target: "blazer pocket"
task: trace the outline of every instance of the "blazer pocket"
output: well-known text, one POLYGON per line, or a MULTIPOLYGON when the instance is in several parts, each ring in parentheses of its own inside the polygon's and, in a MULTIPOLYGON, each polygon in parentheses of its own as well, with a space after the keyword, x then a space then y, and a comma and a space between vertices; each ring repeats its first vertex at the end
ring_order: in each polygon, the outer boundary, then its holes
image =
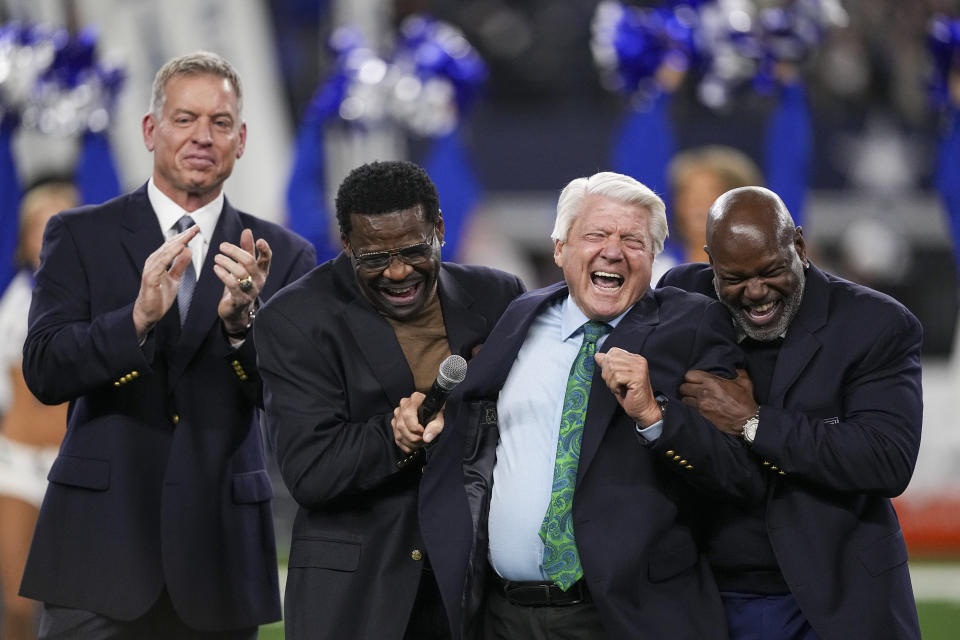
POLYGON ((71 456, 61 454, 56 458, 47 477, 50 482, 97 491, 104 491, 109 488, 110 480, 110 465, 108 461, 90 458, 71 456))
POLYGON ((875 577, 893 568, 906 563, 908 559, 907 552, 902 530, 899 530, 893 534, 874 542, 858 553, 858 557, 871 576, 875 577))
POLYGON ((674 577, 692 568, 698 563, 699 555, 697 548, 692 542, 672 549, 654 552, 651 556, 648 565, 648 576, 651 582, 662 582, 674 577))
POLYGON ((288 564, 288 568, 313 568, 328 569, 340 571, 354 571, 358 568, 361 551, 361 543, 353 541, 314 537, 310 538, 298 537, 293 540, 288 564))
POLYGON ((232 499, 235 504, 247 504, 268 501, 273 497, 272 487, 269 476, 264 469, 242 473, 234 474, 232 478, 232 499))

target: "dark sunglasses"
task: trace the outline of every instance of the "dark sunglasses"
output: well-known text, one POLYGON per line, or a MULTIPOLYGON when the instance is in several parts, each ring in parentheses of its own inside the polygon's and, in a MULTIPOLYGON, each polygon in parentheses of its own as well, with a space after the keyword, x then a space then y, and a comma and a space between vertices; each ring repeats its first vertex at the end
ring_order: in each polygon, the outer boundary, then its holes
POLYGON ((421 264, 433 258, 436 233, 433 237, 429 242, 424 242, 385 251, 380 251, 357 254, 351 249, 355 268, 373 272, 385 270, 392 262, 395 255, 404 263, 413 266, 421 264))

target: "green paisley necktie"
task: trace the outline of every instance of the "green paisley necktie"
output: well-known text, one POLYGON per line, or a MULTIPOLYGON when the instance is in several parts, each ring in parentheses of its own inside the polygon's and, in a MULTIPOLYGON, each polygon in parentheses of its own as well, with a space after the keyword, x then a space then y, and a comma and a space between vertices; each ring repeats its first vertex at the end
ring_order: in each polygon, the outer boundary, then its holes
POLYGON ((544 545, 543 568, 548 577, 565 591, 582 577, 583 573, 575 540, 572 521, 572 503, 577 475, 584 421, 595 364, 594 358, 597 340, 611 328, 606 323, 591 321, 583 324, 584 336, 580 350, 571 368, 566 387, 560 426, 551 498, 539 532, 544 545))

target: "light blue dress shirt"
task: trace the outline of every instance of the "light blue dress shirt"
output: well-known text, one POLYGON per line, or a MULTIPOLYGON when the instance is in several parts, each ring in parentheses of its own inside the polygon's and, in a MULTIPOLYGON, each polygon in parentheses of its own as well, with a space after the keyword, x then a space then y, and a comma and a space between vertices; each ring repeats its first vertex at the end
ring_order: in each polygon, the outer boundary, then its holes
MULTIPOLYGON (((544 308, 532 324, 500 393, 497 406, 500 435, 493 474, 493 484, 488 523, 490 563, 502 578, 517 581, 548 581, 542 567, 544 548, 539 533, 551 494, 563 401, 570 369, 580 349, 582 341, 582 325, 589 320, 569 296, 544 308)), ((615 328, 630 309, 607 323, 615 328)), ((598 342, 598 351, 605 340, 604 335, 598 342)))

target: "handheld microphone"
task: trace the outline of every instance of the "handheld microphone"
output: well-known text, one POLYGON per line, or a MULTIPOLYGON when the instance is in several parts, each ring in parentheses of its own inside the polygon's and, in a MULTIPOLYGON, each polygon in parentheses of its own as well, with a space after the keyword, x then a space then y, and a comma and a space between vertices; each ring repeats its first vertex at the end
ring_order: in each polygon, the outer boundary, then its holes
POLYGON ((446 358, 441 364, 435 381, 426 395, 418 411, 417 416, 421 425, 425 424, 438 414, 449 393, 466 377, 467 364, 464 358, 455 354, 446 358))
MULTIPOLYGON (((459 355, 454 354, 447 357, 441 364, 435 381, 427 393, 417 412, 418 420, 422 426, 435 417, 439 412, 451 391, 465 378, 467 370, 467 361, 459 355)), ((397 462, 397 466, 402 468, 414 460, 421 450, 418 450, 397 462)), ((430 442, 426 446, 434 443, 430 442)))

